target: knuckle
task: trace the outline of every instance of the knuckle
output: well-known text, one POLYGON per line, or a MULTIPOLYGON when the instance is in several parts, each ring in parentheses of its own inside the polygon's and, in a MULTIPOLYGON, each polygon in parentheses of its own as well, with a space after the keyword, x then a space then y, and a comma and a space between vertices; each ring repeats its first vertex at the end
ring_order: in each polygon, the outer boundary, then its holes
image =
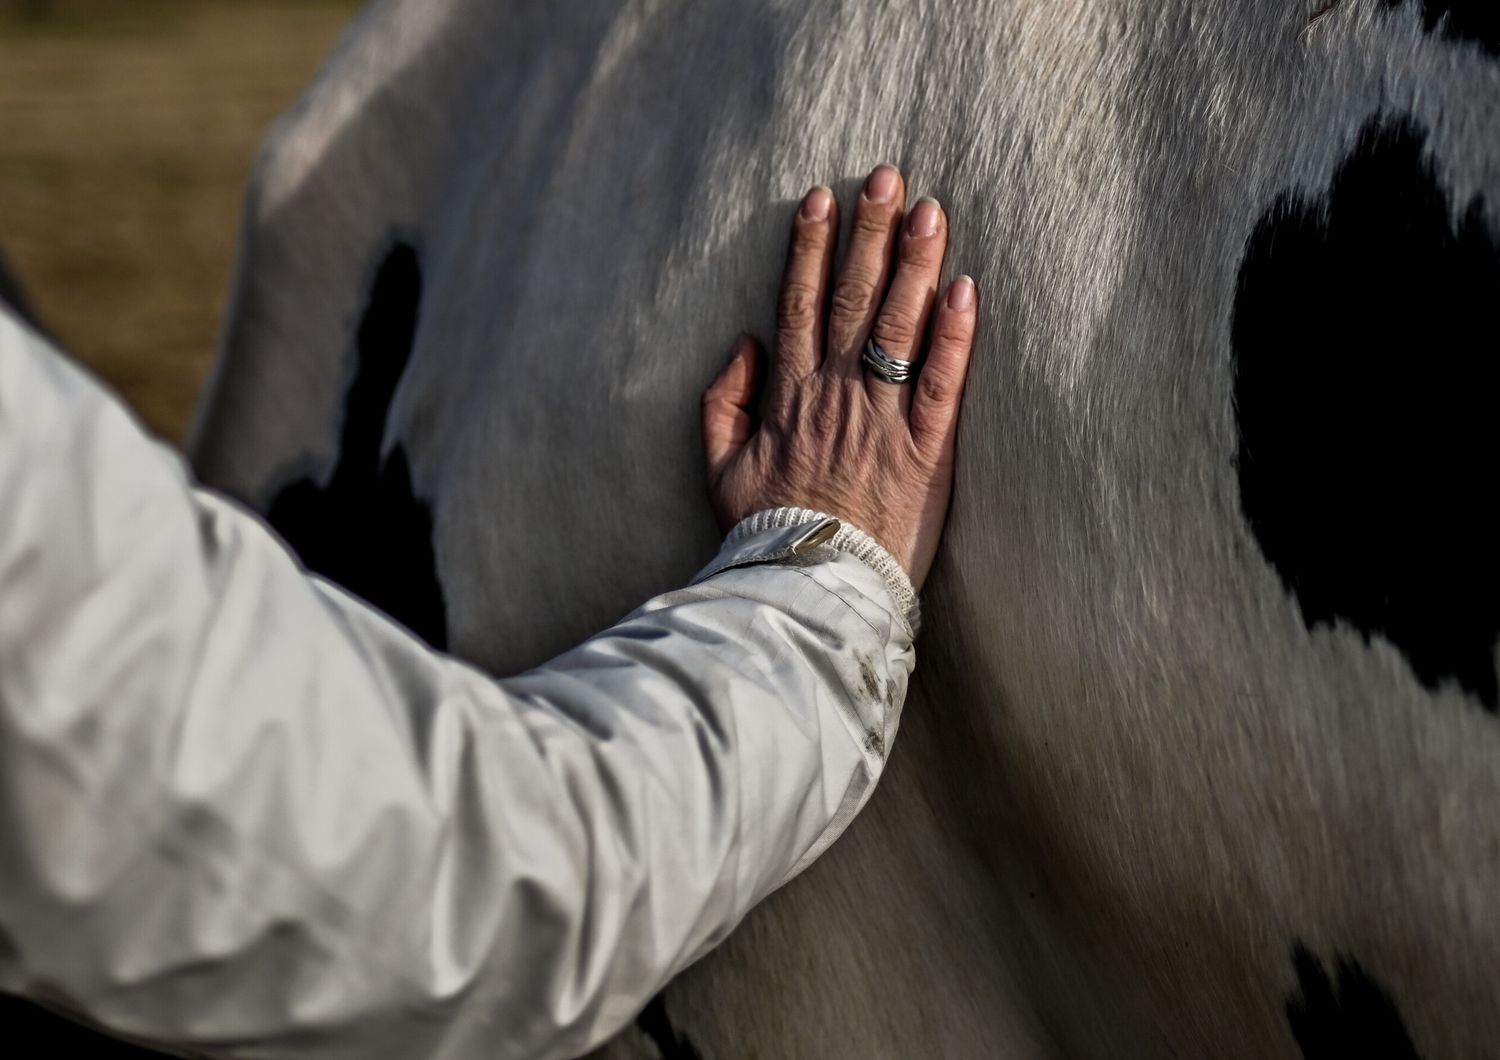
POLYGON ((939 372, 933 371, 923 371, 917 379, 917 394, 924 403, 940 409, 951 405, 955 396, 955 390, 950 381, 939 372))
POLYGON ((955 318, 944 313, 938 313, 939 320, 934 330, 933 341, 933 348, 949 352, 962 352, 967 350, 972 340, 972 330, 962 318, 955 318))
POLYGON ((943 257, 943 247, 940 239, 933 237, 923 239, 909 238, 903 242, 900 258, 902 265, 925 271, 937 268, 941 264, 943 257))
POLYGON ((784 329, 799 330, 810 330, 816 321, 819 297, 817 289, 811 284, 798 280, 789 279, 782 287, 778 304, 778 317, 784 329))
POLYGON ((833 297, 833 306, 835 311, 844 315, 862 317, 871 309, 879 276, 870 270, 854 267, 848 267, 836 286, 833 297))
POLYGON ((909 352, 915 347, 917 324, 916 315, 903 307, 888 307, 877 320, 874 330, 875 340, 889 352, 909 352))
POLYGON ((801 221, 793 228, 792 241, 792 255, 797 256, 814 256, 821 255, 827 242, 827 225, 822 222, 808 222, 801 221))
POLYGON ((894 207, 886 205, 858 210, 852 223, 852 239, 862 241, 882 241, 889 236, 894 215, 894 207))
POLYGON ((738 412, 741 408, 730 397, 723 392, 719 385, 715 384, 705 391, 701 400, 701 407, 705 415, 715 415, 721 412, 738 412))

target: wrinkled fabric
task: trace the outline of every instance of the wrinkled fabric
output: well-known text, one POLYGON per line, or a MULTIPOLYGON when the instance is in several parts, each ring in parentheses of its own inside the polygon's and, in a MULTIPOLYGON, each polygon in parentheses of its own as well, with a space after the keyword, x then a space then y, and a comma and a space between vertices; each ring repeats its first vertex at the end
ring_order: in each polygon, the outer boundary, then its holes
POLYGON ((878 572, 799 525, 743 536, 690 587, 655 599, 612 628, 537 670, 499 681, 431 650, 379 612, 302 570, 279 540, 246 511, 193 485, 176 453, 151 439, 101 387, 12 317, 0 312, 0 928, 0 989, 26 994, 112 1031, 184 1052, 250 1057, 545 1057, 578 1055, 617 1031, 673 975, 723 939, 750 908, 825 850, 869 797, 891 746, 914 657, 909 627, 878 572))

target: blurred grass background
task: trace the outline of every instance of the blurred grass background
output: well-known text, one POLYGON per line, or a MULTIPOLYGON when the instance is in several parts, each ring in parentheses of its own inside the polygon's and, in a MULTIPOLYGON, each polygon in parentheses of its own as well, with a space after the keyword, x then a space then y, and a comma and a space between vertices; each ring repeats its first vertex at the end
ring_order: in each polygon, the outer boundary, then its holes
POLYGON ((300 96, 358 7, 358 0, 0 0, 0 246, 44 325, 77 357, 113 385, 163 438, 180 443, 213 358, 233 262, 244 189, 256 151, 272 122, 300 96))

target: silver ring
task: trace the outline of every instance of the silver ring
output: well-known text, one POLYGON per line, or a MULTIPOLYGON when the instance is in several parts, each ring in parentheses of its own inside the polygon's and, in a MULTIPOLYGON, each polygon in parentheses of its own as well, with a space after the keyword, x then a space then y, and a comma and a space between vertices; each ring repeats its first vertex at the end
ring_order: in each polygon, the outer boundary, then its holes
POLYGON ((866 367, 885 382, 899 385, 910 381, 915 362, 890 356, 872 337, 868 342, 862 358, 866 367))

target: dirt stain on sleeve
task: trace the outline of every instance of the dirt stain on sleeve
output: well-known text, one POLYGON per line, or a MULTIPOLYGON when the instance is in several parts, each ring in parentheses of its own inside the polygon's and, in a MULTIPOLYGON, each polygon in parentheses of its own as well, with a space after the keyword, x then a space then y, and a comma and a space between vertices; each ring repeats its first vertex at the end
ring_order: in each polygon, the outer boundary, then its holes
POLYGON ((873 662, 869 657, 861 656, 859 660, 861 677, 863 684, 861 690, 865 699, 872 704, 879 705, 885 703, 885 694, 880 676, 873 662))

